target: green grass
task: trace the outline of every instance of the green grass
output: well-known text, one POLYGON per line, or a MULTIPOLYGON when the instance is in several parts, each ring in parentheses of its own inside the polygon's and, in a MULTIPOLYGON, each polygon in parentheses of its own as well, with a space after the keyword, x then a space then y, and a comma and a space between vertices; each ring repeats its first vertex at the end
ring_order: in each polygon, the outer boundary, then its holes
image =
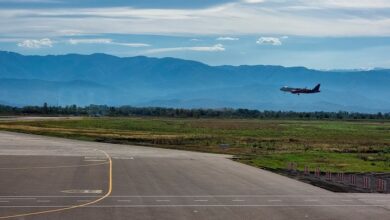
POLYGON ((338 170, 356 172, 390 172, 390 123, 386 121, 334 121, 264 120, 218 119, 181 119, 159 118, 86 118, 78 120, 0 122, 0 129, 30 133, 86 140, 130 144, 138 144, 178 149, 231 154, 241 156, 241 161, 255 166, 273 168, 285 168, 288 162, 298 162, 300 169, 304 164, 330 170, 338 170), (229 149, 220 149, 219 144, 230 144, 229 149))
POLYGON ((297 162, 297 169, 303 171, 305 166, 308 166, 310 170, 314 170, 315 168, 319 168, 323 171, 342 172, 386 172, 390 171, 390 164, 389 155, 367 154, 341 153, 325 152, 307 152, 303 153, 289 153, 249 156, 240 158, 239 161, 256 167, 276 169, 282 169, 287 167, 286 161, 297 162))

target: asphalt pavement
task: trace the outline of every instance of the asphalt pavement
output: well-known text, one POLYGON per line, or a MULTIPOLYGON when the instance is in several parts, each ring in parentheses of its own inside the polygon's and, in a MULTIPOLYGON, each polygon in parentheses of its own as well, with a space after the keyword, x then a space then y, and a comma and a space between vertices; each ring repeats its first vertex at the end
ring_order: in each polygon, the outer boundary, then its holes
POLYGON ((0 219, 70 219, 74 220, 103 219, 380 219, 390 219, 390 196, 383 194, 357 194, 335 193, 270 172, 235 162, 229 159, 230 155, 212 154, 136 146, 97 143, 7 132, 0 132, 0 219))

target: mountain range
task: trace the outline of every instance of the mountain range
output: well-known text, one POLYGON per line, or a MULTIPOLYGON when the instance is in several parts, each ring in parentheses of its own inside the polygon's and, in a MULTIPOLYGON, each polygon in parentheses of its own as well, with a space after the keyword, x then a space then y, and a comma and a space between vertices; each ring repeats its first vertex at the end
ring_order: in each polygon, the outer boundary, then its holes
POLYGON ((264 110, 301 111, 345 111, 374 113, 379 112, 390 112, 390 69, 356 70, 341 70, 323 71, 310 69, 303 67, 290 67, 263 65, 219 66, 212 66, 194 61, 171 58, 155 58, 140 56, 123 58, 104 54, 81 55, 77 54, 37 56, 26 56, 12 52, 0 51, 0 104, 19 106, 30 105, 41 105, 45 102, 51 105, 69 105, 74 104, 83 106, 91 104, 147 106, 190 108, 244 108, 264 110), (286 85, 294 87, 313 87, 316 83, 321 83, 321 93, 300 96, 281 92, 279 88, 286 85))

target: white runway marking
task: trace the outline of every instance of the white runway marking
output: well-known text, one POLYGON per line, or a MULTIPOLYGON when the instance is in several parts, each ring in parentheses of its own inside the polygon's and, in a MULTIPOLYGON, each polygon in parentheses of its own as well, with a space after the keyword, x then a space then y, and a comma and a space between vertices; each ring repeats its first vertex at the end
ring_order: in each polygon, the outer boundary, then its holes
POLYGON ((116 159, 125 160, 129 160, 130 159, 131 160, 135 158, 133 157, 129 157, 119 156, 115 156, 111 158, 116 159))
POLYGON ((207 202, 209 200, 193 200, 196 202, 207 202))
POLYGON ((92 200, 77 200, 77 202, 90 202, 92 200))
POLYGON ((0 167, 0 170, 22 170, 39 169, 57 169, 68 168, 85 167, 95 166, 107 164, 107 161, 106 161, 104 162, 103 162, 91 164, 66 165, 56 166, 48 166, 30 167, 0 167))
POLYGON ((231 201, 236 202, 242 202, 246 200, 239 199, 235 199, 231 201))
POLYGON ((85 155, 84 160, 102 160, 106 161, 107 158, 98 156, 99 157, 95 156, 86 156, 85 155))
POLYGON ((131 202, 131 200, 116 200, 119 202, 131 202))
POLYGON ((308 199, 303 201, 307 202, 318 202, 318 200, 316 199, 308 199))
POLYGON ((88 160, 83 160, 86 162, 106 162, 106 160, 105 160, 92 159, 88 160))
POLYGON ((83 189, 73 189, 71 190, 64 190, 60 192, 64 193, 68 193, 83 194, 100 194, 104 191, 103 190, 99 190, 83 189))
POLYGON ((156 202, 170 202, 170 200, 156 200, 156 202))
POLYGON ((283 200, 268 200, 268 202, 281 202, 283 200))
POLYGON ((354 200, 347 200, 345 199, 340 201, 347 202, 352 202, 354 200))

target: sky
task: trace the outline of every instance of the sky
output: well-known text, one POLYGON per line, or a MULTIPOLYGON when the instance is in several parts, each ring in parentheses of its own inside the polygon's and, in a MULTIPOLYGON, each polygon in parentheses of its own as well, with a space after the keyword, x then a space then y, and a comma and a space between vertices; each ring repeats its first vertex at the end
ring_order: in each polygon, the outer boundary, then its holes
POLYGON ((259 64, 291 66, 303 66, 316 69, 347 69, 390 68, 390 0, 172 0, 22 0, 0 0, 0 50, 11 51, 27 55, 40 55, 78 53, 82 54, 105 53, 123 57, 143 55, 153 57, 174 57, 199 61, 212 65, 255 65, 259 64))

